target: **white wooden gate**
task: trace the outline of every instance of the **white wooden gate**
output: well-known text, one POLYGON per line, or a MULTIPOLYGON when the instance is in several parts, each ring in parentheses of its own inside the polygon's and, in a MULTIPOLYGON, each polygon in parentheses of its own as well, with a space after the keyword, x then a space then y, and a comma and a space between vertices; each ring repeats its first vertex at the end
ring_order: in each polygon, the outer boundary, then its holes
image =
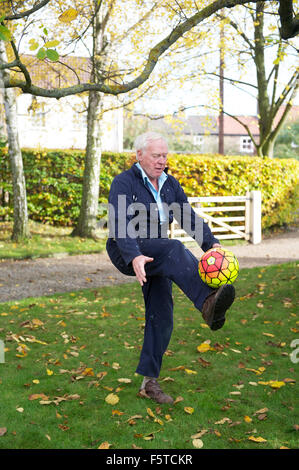
MULTIPOLYGON (((261 191, 249 191, 245 196, 193 197, 188 198, 188 200, 197 214, 207 222, 214 236, 219 239, 230 239, 243 238, 254 244, 261 243, 261 191), (223 215, 216 217, 218 212, 223 213, 228 212, 229 216, 223 215), (238 215, 231 215, 235 213, 238 215)), ((169 237, 178 239, 182 241, 194 241, 190 236, 186 236, 186 232, 177 225, 176 220, 170 225, 169 237)))

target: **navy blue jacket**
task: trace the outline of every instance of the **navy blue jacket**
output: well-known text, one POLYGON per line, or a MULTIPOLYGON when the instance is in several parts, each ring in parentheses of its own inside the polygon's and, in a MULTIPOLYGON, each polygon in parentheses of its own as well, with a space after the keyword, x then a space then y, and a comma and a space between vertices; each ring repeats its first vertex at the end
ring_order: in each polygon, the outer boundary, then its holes
POLYGON ((111 185, 109 196, 109 227, 110 231, 107 246, 108 254, 110 246, 119 250, 117 258, 122 258, 127 266, 137 256, 142 254, 138 244, 138 237, 152 238, 165 236, 166 230, 174 217, 180 224, 200 245, 204 252, 210 249, 214 243, 219 243, 219 240, 214 237, 209 227, 194 211, 189 203, 183 189, 179 183, 172 175, 168 175, 161 190, 161 199, 169 208, 167 227, 163 226, 164 230, 160 224, 159 211, 155 200, 149 188, 145 186, 140 170, 134 165, 128 170, 123 172, 115 177, 111 185), (135 233, 132 227, 136 227, 135 233), (130 220, 132 225, 130 231, 130 220))

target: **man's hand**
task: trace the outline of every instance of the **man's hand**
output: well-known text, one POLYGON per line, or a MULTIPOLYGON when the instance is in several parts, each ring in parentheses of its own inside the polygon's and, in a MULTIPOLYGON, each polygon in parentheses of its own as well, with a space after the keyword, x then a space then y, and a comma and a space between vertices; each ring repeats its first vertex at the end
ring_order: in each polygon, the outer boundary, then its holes
POLYGON ((145 264, 154 260, 154 258, 148 257, 143 255, 139 255, 133 259, 132 264, 135 273, 138 281, 139 281, 140 285, 143 286, 143 283, 147 281, 146 279, 145 268, 145 264))
POLYGON ((212 245, 212 248, 222 248, 222 245, 221 245, 217 243, 216 243, 212 245))

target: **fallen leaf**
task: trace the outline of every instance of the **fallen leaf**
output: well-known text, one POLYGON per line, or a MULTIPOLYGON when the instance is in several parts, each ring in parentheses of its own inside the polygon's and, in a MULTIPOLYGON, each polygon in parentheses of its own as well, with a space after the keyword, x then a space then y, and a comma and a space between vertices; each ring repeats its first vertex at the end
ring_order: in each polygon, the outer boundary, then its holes
POLYGON ((231 423, 232 422, 230 418, 226 417, 221 420, 214 423, 215 424, 223 424, 227 422, 231 423))
POLYGON ((194 408, 190 407, 184 407, 184 411, 188 414, 193 414, 194 412, 194 408))
POLYGON ((259 410, 258 410, 253 414, 255 415, 262 414, 267 412, 270 410, 267 408, 263 408, 259 410))
POLYGON ((52 370, 48 369, 46 371, 48 376, 52 376, 54 372, 52 370))
POLYGON ((111 405, 114 405, 118 403, 119 401, 119 397, 116 395, 112 393, 111 393, 107 395, 105 399, 105 402, 111 405))
POLYGON ((205 342, 204 342, 202 343, 198 346, 197 347, 197 351, 200 352, 206 352, 212 350, 216 350, 210 346, 211 345, 205 342))
POLYGON ((200 357, 197 358, 199 359, 197 359, 200 364, 204 367, 207 367, 211 365, 211 362, 209 362, 200 357))
POLYGON ((6 434, 7 430, 7 428, 3 427, 1 428, 0 429, 0 437, 6 434))
POLYGON ((267 414, 265 413, 260 413, 262 414, 258 414, 257 418, 261 421, 266 419, 267 418, 267 414))
POLYGON ((152 410, 150 409, 152 408, 147 408, 147 412, 150 417, 155 418, 155 416, 152 410))
POLYGON ((197 433, 191 436, 191 439, 198 439, 204 435, 204 434, 208 432, 208 430, 204 429, 201 431, 200 431, 197 433))
POLYGON ((185 369, 185 372, 188 374, 197 374, 197 372, 189 369, 185 369))
POLYGON ((199 449, 203 447, 203 441, 200 439, 193 439, 192 442, 193 446, 198 449, 199 449))
POLYGON ((100 372, 95 376, 101 380, 107 375, 107 373, 105 370, 104 372, 100 372))
POLYGON ((163 421, 161 419, 157 418, 156 419, 155 417, 154 422, 156 422, 162 426, 164 425, 163 421))
POLYGON ((111 444, 106 441, 102 443, 98 448, 99 449, 109 449, 111 445, 111 444))
POLYGON ((267 441, 267 440, 261 437, 258 437, 250 436, 249 435, 248 440, 258 443, 268 442, 267 441))
POLYGON ((49 397, 47 396, 43 393, 39 394, 33 394, 28 397, 30 401, 42 398, 44 400, 48 400, 49 397))
POLYGON ((185 399, 181 396, 179 396, 175 399, 174 404, 174 405, 184 400, 185 399))
POLYGON ((118 410, 114 409, 116 410, 112 410, 112 415, 116 415, 120 416, 124 414, 125 413, 118 410))
POLYGON ((250 417, 246 415, 245 417, 244 415, 244 421, 248 423, 251 423, 252 422, 252 418, 250 418, 250 417))
POLYGON ((17 411, 21 413, 24 412, 24 408, 20 407, 17 407, 16 410, 17 411))
POLYGON ((132 381, 131 379, 125 378, 121 378, 117 379, 119 381, 117 382, 124 383, 131 383, 132 381))

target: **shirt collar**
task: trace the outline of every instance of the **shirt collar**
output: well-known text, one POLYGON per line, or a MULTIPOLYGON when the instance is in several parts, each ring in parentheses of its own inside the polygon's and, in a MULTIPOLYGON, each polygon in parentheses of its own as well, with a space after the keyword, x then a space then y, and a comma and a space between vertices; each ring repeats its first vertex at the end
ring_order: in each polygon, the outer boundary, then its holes
MULTIPOLYGON (((144 184, 149 183, 150 183, 150 181, 147 175, 141 166, 139 162, 138 163, 137 161, 136 166, 140 171, 144 182, 144 184)), ((158 180, 159 189, 161 189, 161 188, 168 176, 164 171, 163 171, 158 180)))

